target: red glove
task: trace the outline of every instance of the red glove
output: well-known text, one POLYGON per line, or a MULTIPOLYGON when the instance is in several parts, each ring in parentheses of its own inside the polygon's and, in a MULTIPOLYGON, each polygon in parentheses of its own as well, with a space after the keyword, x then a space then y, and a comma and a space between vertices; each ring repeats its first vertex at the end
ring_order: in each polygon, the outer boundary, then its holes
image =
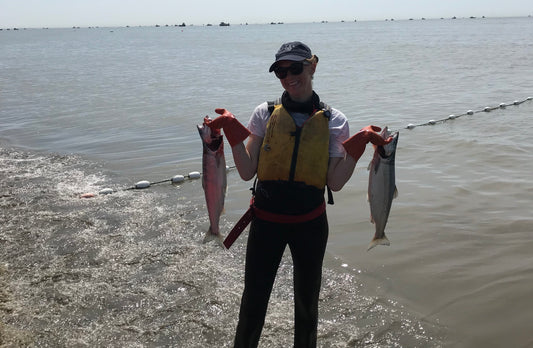
POLYGON ((381 131, 381 128, 376 126, 371 125, 361 129, 360 131, 342 143, 347 153, 357 161, 363 154, 366 148, 366 144, 370 142, 377 146, 382 146, 387 144, 392 141, 392 137, 385 139, 377 132, 381 131))
POLYGON ((208 126, 212 129, 224 129, 224 133, 228 141, 232 147, 243 142, 250 134, 250 131, 238 121, 232 113, 225 109, 217 108, 215 112, 222 115, 207 123, 208 126))

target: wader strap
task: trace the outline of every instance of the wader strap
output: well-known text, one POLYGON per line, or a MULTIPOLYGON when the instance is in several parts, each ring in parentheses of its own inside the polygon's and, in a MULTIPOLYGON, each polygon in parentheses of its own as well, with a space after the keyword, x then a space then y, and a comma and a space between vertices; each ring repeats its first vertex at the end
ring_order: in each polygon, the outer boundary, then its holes
POLYGON ((242 232, 248 225, 252 220, 254 215, 252 206, 246 211, 246 212, 240 219, 233 228, 227 236, 223 242, 224 245, 228 250, 242 232))
POLYGON ((278 223, 300 223, 312 220, 322 215, 326 210, 326 205, 324 201, 320 206, 305 214, 299 215, 292 215, 278 214, 259 209, 253 205, 253 198, 252 198, 250 207, 232 229, 225 239, 223 243, 228 250, 231 246, 253 219, 255 217, 266 221, 278 223))
POLYGON ((262 220, 278 223, 300 223, 309 221, 314 219, 318 217, 324 213, 326 209, 325 201, 319 206, 306 214, 298 215, 289 215, 273 213, 263 210, 259 209, 256 207, 253 208, 254 216, 262 220))

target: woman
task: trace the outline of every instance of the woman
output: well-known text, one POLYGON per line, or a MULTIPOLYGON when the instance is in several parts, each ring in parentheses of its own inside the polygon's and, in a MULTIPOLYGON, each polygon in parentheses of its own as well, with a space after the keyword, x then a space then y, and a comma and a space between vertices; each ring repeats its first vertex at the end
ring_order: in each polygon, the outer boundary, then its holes
POLYGON ((263 326, 270 295, 277 271, 287 244, 292 254, 294 277, 295 320, 294 347, 316 347, 318 316, 318 304, 321 282, 322 266, 328 235, 328 227, 324 196, 326 185, 333 191, 339 191, 349 179, 368 142, 380 145, 386 143, 377 132, 379 127, 368 126, 349 139, 348 119, 341 112, 324 104, 313 90, 312 80, 317 67, 318 57, 312 53, 308 46, 300 42, 289 42, 281 46, 270 69, 279 79, 284 92, 278 102, 260 104, 251 116, 247 129, 226 109, 216 109, 221 116, 212 121, 208 126, 218 129, 222 128, 231 146, 236 166, 242 179, 249 180, 257 175, 252 207, 253 217, 248 239, 245 272, 245 286, 242 299, 234 347, 257 347, 263 326), (246 146, 242 143, 249 137, 246 146))

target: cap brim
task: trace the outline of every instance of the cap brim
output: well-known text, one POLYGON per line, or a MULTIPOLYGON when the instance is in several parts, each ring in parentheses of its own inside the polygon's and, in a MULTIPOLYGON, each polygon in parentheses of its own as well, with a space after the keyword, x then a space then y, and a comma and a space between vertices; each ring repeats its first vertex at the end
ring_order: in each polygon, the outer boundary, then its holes
POLYGON ((281 61, 303 61, 307 59, 309 59, 298 55, 288 55, 281 57, 278 59, 270 66, 269 71, 270 72, 271 72, 275 69, 278 62, 281 61))

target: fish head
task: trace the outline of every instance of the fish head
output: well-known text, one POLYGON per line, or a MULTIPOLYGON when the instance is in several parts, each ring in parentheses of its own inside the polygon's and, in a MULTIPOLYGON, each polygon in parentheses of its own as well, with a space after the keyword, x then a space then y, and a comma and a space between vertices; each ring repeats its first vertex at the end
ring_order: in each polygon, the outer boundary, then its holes
POLYGON ((379 156, 383 158, 387 158, 393 155, 394 155, 397 146, 399 131, 393 132, 390 131, 387 126, 385 126, 380 134, 383 139, 387 139, 392 136, 392 141, 389 143, 385 145, 381 146, 373 145, 375 152, 380 155, 379 156))
POLYGON ((380 135, 385 139, 392 137, 392 141, 385 145, 381 147, 383 151, 380 151, 380 155, 382 155, 382 157, 389 157, 394 156, 394 155, 396 151, 398 141, 399 133, 398 131, 394 132, 390 132, 390 130, 386 126, 380 135))
POLYGON ((221 133, 220 129, 213 129, 207 125, 212 121, 209 116, 205 116, 203 124, 197 126, 200 136, 205 147, 206 147, 212 151, 216 151, 220 149, 223 145, 223 137, 221 133))

